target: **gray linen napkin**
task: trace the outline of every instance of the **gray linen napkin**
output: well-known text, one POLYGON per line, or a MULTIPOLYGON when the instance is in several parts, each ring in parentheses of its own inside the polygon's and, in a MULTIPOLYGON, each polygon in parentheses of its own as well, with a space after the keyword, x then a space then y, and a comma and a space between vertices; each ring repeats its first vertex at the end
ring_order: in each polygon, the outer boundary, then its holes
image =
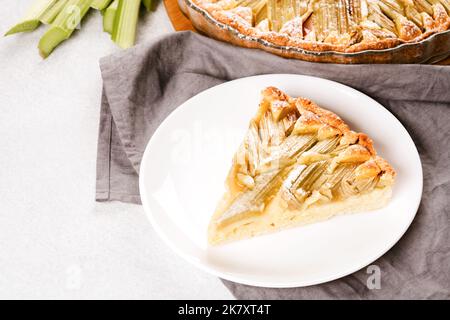
POLYGON ((162 120, 175 108, 189 98, 206 89, 229 80, 258 74, 277 73, 291 73, 317 76, 337 81, 355 88, 375 98, 393 113, 404 125, 412 136, 418 148, 423 165, 424 185, 422 202, 414 222, 403 238, 386 254, 374 263, 381 268, 381 289, 369 290, 366 285, 368 275, 364 269, 344 278, 316 286, 288 289, 273 289, 247 286, 226 281, 224 283, 238 299, 343 299, 450 298, 450 67, 423 65, 346 65, 318 64, 286 59, 257 50, 239 48, 188 32, 181 32, 168 35, 126 51, 102 59, 100 63, 104 84, 98 147, 97 180, 97 201, 118 200, 128 202, 139 203, 138 176, 140 162, 147 142, 162 120))

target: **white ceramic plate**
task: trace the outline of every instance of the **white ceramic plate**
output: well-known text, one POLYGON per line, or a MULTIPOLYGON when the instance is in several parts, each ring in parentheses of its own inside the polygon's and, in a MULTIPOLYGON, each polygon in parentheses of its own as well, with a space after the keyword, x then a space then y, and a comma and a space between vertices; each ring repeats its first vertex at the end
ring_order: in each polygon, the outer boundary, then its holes
POLYGON ((417 150, 409 134, 398 120, 380 104, 360 92, 338 83, 314 77, 281 74, 250 77, 225 83, 209 89, 188 100, 167 117, 150 140, 143 157, 140 174, 140 191, 144 208, 155 230, 173 250, 190 262, 206 271, 225 279, 250 285, 269 287, 293 287, 317 284, 336 279, 354 272, 370 264, 391 248, 401 237, 412 222, 420 202, 422 191, 422 168, 417 150), (245 134, 250 119, 257 109, 261 90, 267 86, 276 86, 290 95, 306 97, 341 116, 353 130, 365 132, 374 140, 377 151, 392 164, 398 174, 392 200, 387 207, 376 211, 340 216, 324 222, 296 228, 216 247, 208 247, 207 242, 207 225, 224 190, 224 181, 230 166, 233 155, 245 134))

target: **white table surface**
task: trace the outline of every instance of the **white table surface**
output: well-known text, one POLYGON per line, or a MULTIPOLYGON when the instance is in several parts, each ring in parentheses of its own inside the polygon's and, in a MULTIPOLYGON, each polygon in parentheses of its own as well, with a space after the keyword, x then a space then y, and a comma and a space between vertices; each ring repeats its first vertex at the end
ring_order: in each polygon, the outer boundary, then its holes
MULTIPOLYGON (((193 267, 177 256, 158 238, 145 216, 141 206, 118 203, 98 203, 94 202, 97 139, 101 88, 102 84, 98 63, 99 58, 119 50, 102 30, 100 13, 93 11, 83 21, 80 30, 61 46, 46 60, 40 59, 36 45, 45 28, 42 27, 34 32, 0 39, 0 298, 87 299, 228 299, 233 297, 219 280, 193 267)), ((173 31, 163 5, 159 4, 155 13, 145 15, 139 26, 138 42, 143 42, 161 34, 173 31)), ((31 0, 3 1, 0 13, 0 34, 4 32, 19 19, 31 0)))

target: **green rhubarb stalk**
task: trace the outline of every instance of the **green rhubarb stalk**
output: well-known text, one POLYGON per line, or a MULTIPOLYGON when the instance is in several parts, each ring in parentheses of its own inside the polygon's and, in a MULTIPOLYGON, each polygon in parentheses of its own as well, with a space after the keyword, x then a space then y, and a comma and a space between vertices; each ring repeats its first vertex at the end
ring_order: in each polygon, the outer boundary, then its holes
POLYGON ((153 0, 142 0, 143 5, 146 7, 147 11, 153 11, 153 0))
POLYGON ((107 8, 110 4, 113 1, 111 0, 93 0, 91 6, 93 8, 99 10, 103 10, 107 8))
POLYGON ((51 26, 41 38, 38 46, 40 54, 43 58, 48 57, 55 48, 62 42, 70 37, 88 11, 90 7, 92 0, 68 0, 65 6, 55 19, 51 26))
POLYGON ((40 21, 45 24, 51 24, 63 9, 67 3, 69 1, 67 0, 59 0, 41 16, 40 21))
POLYGON ((112 40, 120 47, 125 49, 133 46, 135 42, 137 25, 141 0, 119 0, 118 8, 114 22, 114 25, 112 35, 112 40))
POLYGON ((114 23, 119 2, 119 0, 114 0, 110 6, 105 10, 103 17, 103 27, 104 31, 110 33, 108 34, 113 34, 114 23))
POLYGON ((21 22, 20 22, 7 31, 5 35, 6 36, 21 32, 29 32, 35 30, 40 24, 40 19, 44 13, 54 5, 58 0, 36 0, 33 4, 27 11, 21 22))

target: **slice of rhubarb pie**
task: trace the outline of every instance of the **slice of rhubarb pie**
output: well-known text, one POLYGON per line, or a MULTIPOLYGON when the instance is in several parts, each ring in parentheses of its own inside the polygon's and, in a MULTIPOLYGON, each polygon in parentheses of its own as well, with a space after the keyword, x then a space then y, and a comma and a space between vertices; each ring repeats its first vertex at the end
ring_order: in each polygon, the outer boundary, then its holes
POLYGON ((390 200, 395 174, 393 168, 383 159, 377 155, 370 138, 366 134, 353 132, 336 114, 324 109, 307 99, 290 97, 277 88, 269 87, 262 91, 262 98, 257 113, 250 122, 247 134, 235 155, 226 182, 226 192, 219 204, 209 226, 208 236, 210 244, 217 244, 249 237, 289 227, 317 222, 339 214, 373 210, 383 206, 390 200))

